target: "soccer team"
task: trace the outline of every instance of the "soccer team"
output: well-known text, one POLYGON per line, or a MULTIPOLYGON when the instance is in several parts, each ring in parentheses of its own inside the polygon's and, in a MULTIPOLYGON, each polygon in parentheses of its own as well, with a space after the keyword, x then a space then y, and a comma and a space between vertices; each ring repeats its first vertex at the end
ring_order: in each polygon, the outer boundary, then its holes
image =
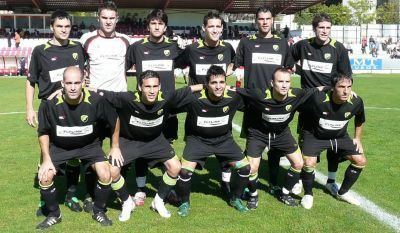
POLYGON ((268 150, 268 159, 270 190, 283 204, 297 206, 298 202, 291 193, 298 195, 304 186, 304 195, 300 203, 306 210, 313 207, 313 185, 316 165, 322 151, 327 150, 328 168, 327 190, 339 199, 358 206, 360 202, 348 192, 359 176, 366 163, 361 140, 363 125, 365 121, 363 100, 352 91, 353 78, 348 55, 342 44, 329 37, 332 24, 329 15, 317 14, 312 21, 315 37, 303 40, 290 47, 286 39, 273 34, 273 13, 269 8, 261 7, 255 12, 258 34, 240 40, 236 53, 230 44, 219 39, 223 30, 223 20, 217 11, 210 11, 204 17, 203 26, 204 38, 182 49, 175 43, 164 36, 169 19, 163 10, 155 9, 147 17, 148 37, 132 44, 129 37, 114 31, 119 16, 114 2, 105 2, 98 10, 99 30, 84 34, 78 43, 68 39, 72 23, 69 14, 62 10, 52 13, 50 26, 54 36, 46 44, 34 47, 26 86, 26 120, 31 127, 37 127, 41 154, 38 176, 41 200, 37 215, 47 216, 36 228, 45 229, 62 221, 54 179, 57 173, 65 173, 67 180, 65 203, 72 211, 81 212, 82 208, 75 194, 81 169, 85 171, 86 195, 83 205, 84 210, 91 213, 94 220, 106 227, 113 224, 106 214, 106 204, 111 191, 115 192, 122 205, 119 221, 127 221, 135 207, 144 204, 146 197, 146 175, 149 167, 161 166, 164 174, 150 207, 167 219, 171 216, 164 204, 173 199, 178 205, 178 216, 189 216, 191 181, 195 169, 203 167, 207 158, 215 154, 221 168, 221 188, 227 196, 230 205, 240 212, 258 208, 258 171, 263 152, 268 150), (232 137, 232 120, 237 110, 244 112, 241 136, 247 138, 244 153, 232 137), (185 146, 180 159, 172 147, 177 138, 178 120, 176 114, 186 112, 185 129, 185 146), (190 67, 190 86, 175 90, 174 68, 190 67), (226 78, 240 66, 244 67, 244 88, 227 86, 226 78), (128 192, 124 178, 133 161, 135 165, 137 191, 133 198, 128 192), (281 188, 277 183, 279 161, 285 155, 290 163, 281 188), (335 182, 338 164, 345 160, 350 160, 340 190, 335 182), (127 91, 126 69, 136 68, 137 86, 136 91, 127 91), (289 125, 298 111, 299 144, 292 136, 289 125), (291 78, 293 71, 301 75, 301 88, 291 88, 291 78), (33 107, 33 102, 36 84, 39 90, 38 98, 42 100, 37 115, 33 107), (347 132, 348 122, 354 117, 355 126, 354 139, 347 132), (106 155, 102 149, 104 137, 110 137, 110 150, 106 155))

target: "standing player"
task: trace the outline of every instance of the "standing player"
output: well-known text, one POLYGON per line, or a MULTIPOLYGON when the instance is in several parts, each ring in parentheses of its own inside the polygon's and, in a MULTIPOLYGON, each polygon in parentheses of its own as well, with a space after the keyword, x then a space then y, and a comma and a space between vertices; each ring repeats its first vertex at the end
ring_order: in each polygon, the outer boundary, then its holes
MULTIPOLYGON (((37 117, 33 107, 35 88, 37 84, 39 91, 38 98, 44 101, 55 91, 61 88, 61 82, 65 68, 71 66, 77 66, 83 69, 84 63, 84 57, 82 48, 79 42, 69 40, 71 28, 71 17, 67 12, 59 10, 54 12, 51 16, 50 28, 53 33, 53 38, 44 44, 35 47, 32 54, 28 77, 26 83, 26 121, 31 127, 36 127, 37 121, 37 117)), ((78 212, 83 211, 75 196, 76 188, 79 177, 79 161, 75 160, 67 161, 66 169, 67 185, 67 192, 65 200, 65 204, 72 210, 78 212)), ((40 209, 36 214, 45 214, 47 211, 43 208, 45 203, 41 202, 40 209)))
MULTIPOLYGON (((100 28, 94 31, 85 33, 80 40, 88 60, 88 65, 87 70, 90 78, 86 80, 86 84, 91 87, 111 91, 127 91, 127 83, 125 69, 125 58, 130 42, 130 37, 115 31, 116 25, 118 21, 118 16, 117 7, 114 2, 108 1, 102 4, 98 9, 98 20, 100 28)), ((92 170, 88 169, 86 172, 86 180, 88 188, 86 197, 84 201, 84 210, 87 212, 91 212, 93 204, 92 200, 95 177, 92 170)), ((108 137, 109 135, 102 135, 108 137)))
POLYGON ((192 94, 190 103, 179 110, 187 113, 185 124, 185 135, 186 143, 183 154, 182 165, 177 186, 178 195, 182 202, 177 213, 183 217, 188 216, 190 207, 190 197, 191 179, 197 164, 204 166, 206 160, 209 156, 214 154, 220 162, 228 164, 231 168, 237 172, 238 176, 235 188, 231 193, 230 204, 240 212, 246 212, 249 210, 240 202, 240 197, 247 184, 250 171, 250 167, 248 161, 243 154, 240 148, 234 140, 231 132, 232 126, 232 120, 237 110, 244 106, 242 99, 239 95, 233 92, 225 90, 226 84, 226 75, 224 70, 219 66, 212 65, 207 72, 206 79, 206 89, 200 93, 192 94))
MULTIPOLYGON (((330 38, 331 28, 332 25, 330 16, 324 13, 322 13, 315 16, 312 23, 315 34, 315 37, 300 41, 293 46, 292 51, 292 55, 295 61, 300 61, 300 65, 301 69, 297 71, 301 76, 301 88, 311 88, 321 86, 330 86, 332 78, 339 73, 351 76, 352 72, 347 51, 342 43, 330 38)), ((328 178, 326 188, 333 196, 336 196, 338 188, 335 182, 336 174, 338 167, 337 155, 334 155, 332 150, 327 150, 328 168, 328 178)), ((309 117, 305 113, 300 112, 298 129, 301 130, 303 120, 309 117)))
POLYGON ((358 178, 362 170, 365 166, 366 162, 361 141, 362 131, 365 118, 363 102, 361 98, 352 93, 353 78, 344 74, 340 74, 331 80, 332 91, 328 93, 316 93, 312 96, 307 104, 308 117, 304 119, 301 137, 302 150, 304 158, 304 166, 302 172, 302 177, 305 194, 301 202, 302 206, 307 209, 311 209, 313 205, 313 194, 312 189, 315 176, 315 170, 317 162, 317 158, 323 150, 330 149, 336 153, 334 155, 340 157, 339 159, 346 159, 351 162, 345 173, 343 182, 336 196, 339 199, 355 205, 360 205, 359 201, 348 192, 358 178), (348 123, 354 115, 355 131, 354 139, 351 139, 347 131, 348 123))
MULTIPOLYGON (((137 158, 145 158, 151 167, 161 162, 165 165, 166 169, 161 182, 157 193, 151 206, 155 210, 164 218, 168 218, 172 215, 165 207, 164 202, 169 192, 176 183, 180 168, 180 163, 173 149, 162 133, 163 128, 173 107, 178 107, 185 104, 181 101, 192 92, 189 87, 175 91, 169 92, 161 92, 160 77, 156 72, 147 70, 142 73, 138 80, 138 91, 122 93, 99 91, 117 109, 121 122, 120 144, 121 148, 122 156, 118 155, 110 158, 111 168, 111 173, 113 180, 112 186, 121 200, 130 200, 124 201, 122 213, 119 218, 120 221, 127 221, 130 217, 133 205, 132 201, 129 197, 124 178, 120 173, 122 167, 128 165, 137 158)), ((199 91, 202 87, 201 85, 196 87, 199 91)))
MULTIPOLYGON (((175 90, 174 63, 181 51, 176 43, 168 39, 164 34, 166 32, 168 23, 168 16, 162 9, 153 9, 148 15, 146 20, 149 33, 148 37, 139 41, 138 41, 130 46, 126 58, 126 63, 127 69, 130 69, 134 64, 136 69, 136 76, 139 77, 145 70, 152 70, 157 72, 160 76, 161 86, 163 91, 171 91, 175 90)), ((147 162, 143 159, 138 159, 135 163, 136 180, 138 189, 135 195, 135 201, 137 205, 143 205, 146 197, 145 188, 146 180, 146 176, 148 169, 147 162)), ((176 115, 169 116, 163 132, 165 137, 169 140, 171 144, 178 138, 178 120, 176 115)))
POLYGON ((127 91, 127 83, 125 71, 125 58, 128 47, 130 43, 130 38, 126 35, 116 32, 115 28, 118 21, 118 15, 117 8, 114 2, 108 1, 98 8, 98 18, 100 29, 83 34, 80 40, 88 59, 88 70, 90 83, 89 86, 95 88, 113 91, 127 91))
MULTIPOLYGON (((202 29, 205 33, 205 37, 204 40, 200 40, 186 47, 179 60, 179 67, 184 68, 188 65, 190 68, 189 73, 190 79, 189 84, 206 84, 206 77, 207 71, 211 65, 217 65, 222 67, 225 72, 232 73, 233 63, 235 52, 230 44, 221 40, 220 39, 223 29, 223 20, 219 13, 213 10, 208 12, 204 17, 202 29)), ((222 171, 222 187, 226 194, 230 192, 230 166, 223 166, 222 171)))
POLYGON ((63 94, 57 98, 48 101, 42 102, 39 113, 39 126, 38 131, 40 147, 41 147, 42 161, 38 175, 41 196, 44 200, 49 213, 45 220, 36 227, 42 230, 61 222, 61 215, 57 200, 57 192, 53 180, 59 165, 71 159, 79 159, 87 166, 91 166, 96 170, 98 177, 98 181, 95 190, 95 199, 92 218, 103 226, 108 226, 113 224, 105 215, 105 209, 109 194, 111 190, 111 182, 110 169, 101 146, 99 138, 100 127, 104 124, 99 122, 108 122, 112 129, 113 135, 113 142, 111 147, 110 156, 120 153, 118 146, 118 140, 119 128, 118 117, 114 109, 103 99, 95 93, 83 90, 83 72, 80 68, 74 67, 68 67, 63 73, 63 78, 62 82, 63 90, 63 94))
MULTIPOLYGON (((258 29, 258 34, 254 35, 249 38, 244 38, 240 40, 235 59, 235 67, 244 66, 244 88, 257 88, 264 90, 270 87, 274 70, 282 66, 291 68, 294 64, 287 41, 272 33, 274 19, 272 10, 265 7, 259 7, 256 12, 256 22, 258 29)), ((279 155, 270 150, 268 159, 270 183, 275 190, 277 187, 277 179, 279 168, 279 155)), ((243 118, 243 127, 241 136, 245 137, 249 121, 249 116, 253 114, 250 109, 246 109, 243 118)), ((251 173, 249 180, 249 186, 253 186, 256 191, 258 184, 258 174, 251 173)), ((249 203, 249 206, 258 206, 258 194, 255 192, 250 194, 254 203, 249 203)), ((249 160, 251 167, 258 167, 258 160, 253 161, 250 156, 249 160)))
MULTIPOLYGON (((257 174, 262 154, 265 149, 269 150, 274 149, 278 154, 284 153, 290 162, 291 166, 287 172, 282 190, 276 194, 278 199, 285 204, 292 206, 298 206, 297 202, 289 195, 290 191, 300 178, 300 173, 303 166, 303 161, 301 153, 297 143, 290 132, 289 124, 293 119, 294 115, 297 110, 306 99, 310 97, 312 93, 317 91, 317 89, 310 89, 306 91, 298 88, 291 88, 291 71, 286 68, 279 68, 273 73, 272 87, 268 89, 264 92, 259 89, 244 89, 238 88, 237 92, 243 96, 255 114, 250 116, 250 122, 248 130, 246 146, 246 155, 252 160, 251 174, 257 174)), ((256 209, 258 203, 257 196, 251 196, 248 203, 249 209, 256 209)), ((250 193, 257 193, 257 189, 253 185, 249 185, 249 189, 250 193)))

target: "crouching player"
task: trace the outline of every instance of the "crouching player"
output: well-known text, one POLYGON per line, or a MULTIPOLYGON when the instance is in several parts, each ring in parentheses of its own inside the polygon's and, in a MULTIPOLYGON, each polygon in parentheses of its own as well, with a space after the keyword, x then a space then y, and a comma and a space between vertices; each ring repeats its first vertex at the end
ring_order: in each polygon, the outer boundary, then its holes
MULTIPOLYGON (((300 150, 297 143, 290 132, 289 123, 292 121, 296 111, 306 99, 310 97, 313 93, 319 90, 316 88, 305 90, 297 88, 291 88, 291 72, 286 68, 277 68, 273 74, 271 85, 272 87, 264 91, 257 89, 246 89, 238 88, 237 92, 243 96, 254 114, 248 117, 250 118, 246 146, 246 154, 251 166, 251 170, 248 187, 249 189, 248 209, 256 209, 258 206, 258 195, 257 191, 258 181, 258 171, 262 153, 266 148, 267 151, 273 149, 278 152, 286 155, 291 165, 286 174, 284 182, 283 189, 277 193, 277 198, 282 202, 290 206, 298 206, 296 200, 289 195, 290 191, 300 178, 300 173, 303 166, 303 161, 300 150)), ((322 90, 322 87, 318 89, 322 90)))
POLYGON ((108 219, 105 213, 106 204, 111 188, 111 182, 110 169, 104 153, 101 147, 99 136, 100 128, 105 122, 112 126, 113 137, 110 154, 119 153, 118 140, 119 126, 118 117, 114 109, 102 98, 95 93, 83 90, 83 71, 77 67, 69 67, 64 70, 62 83, 63 93, 57 98, 43 102, 39 112, 39 125, 38 132, 42 158, 42 162, 38 174, 41 198, 44 200, 49 213, 45 220, 38 225, 36 229, 46 229, 53 225, 61 222, 61 215, 57 200, 57 195, 56 188, 53 181, 57 171, 58 166, 72 159, 80 159, 87 167, 90 166, 97 172, 98 180, 95 190, 95 199, 92 218, 103 226, 107 226, 112 225, 112 221, 108 219))
MULTIPOLYGON (((138 80, 138 92, 113 92, 97 90, 101 94, 116 108, 121 121, 120 144, 122 154, 115 154, 110 157, 112 180, 113 178, 112 188, 123 202, 122 212, 118 219, 125 222, 129 219, 134 206, 134 203, 128 193, 125 183, 124 178, 120 173, 122 167, 129 164, 136 159, 141 158, 146 159, 150 167, 152 167, 159 163, 165 164, 166 171, 163 175, 158 191, 150 207, 159 213, 161 217, 168 218, 172 215, 166 208, 164 203, 167 196, 176 183, 181 166, 179 160, 169 142, 164 136, 162 132, 164 126, 172 109, 178 108, 180 104, 185 104, 183 100, 191 93, 191 88, 189 87, 170 92, 161 93, 160 77, 158 73, 149 70, 142 73, 138 80)), ((197 85, 197 90, 201 90, 203 85, 197 85)), ((196 86, 192 88, 196 91, 196 86)))
POLYGON ((312 189, 315 176, 315 170, 318 157, 323 150, 330 149, 337 155, 343 156, 339 160, 347 159, 351 162, 345 173, 343 182, 338 192, 337 197, 339 199, 355 205, 360 205, 359 201, 352 196, 348 191, 356 181, 366 164, 366 159, 364 155, 361 139, 362 131, 365 118, 363 102, 361 98, 352 93, 352 89, 353 79, 349 76, 341 74, 332 79, 332 91, 325 93, 316 93, 309 99, 307 111, 311 117, 305 119, 305 123, 300 135, 300 143, 304 157, 304 165, 301 176, 303 183, 305 194, 301 202, 302 206, 307 209, 311 209, 313 205, 313 194, 312 189), (354 115, 355 131, 354 139, 351 139, 347 131, 348 122, 354 115))
POLYGON ((179 110, 187 113, 185 124, 185 131, 186 145, 183 152, 182 165, 177 186, 177 192, 182 202, 177 213, 183 217, 188 216, 190 207, 189 201, 191 184, 191 179, 197 164, 204 166, 206 158, 211 155, 215 155, 220 163, 226 163, 230 165, 231 169, 237 172, 238 177, 235 189, 231 191, 230 203, 234 208, 241 212, 247 212, 248 210, 241 202, 239 198, 247 184, 250 171, 249 163, 243 154, 240 148, 233 139, 231 130, 232 128, 232 120, 238 108, 243 108, 243 102, 241 97, 234 92, 226 90, 226 75, 222 67, 212 65, 207 72, 206 79, 206 89, 201 92, 192 94, 190 103, 179 110))

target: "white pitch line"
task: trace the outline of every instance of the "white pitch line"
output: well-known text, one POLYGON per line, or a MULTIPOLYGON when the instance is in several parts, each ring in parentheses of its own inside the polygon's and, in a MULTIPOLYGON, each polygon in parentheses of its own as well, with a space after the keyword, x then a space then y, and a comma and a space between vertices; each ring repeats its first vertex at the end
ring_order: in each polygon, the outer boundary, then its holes
POLYGON ((392 108, 380 107, 366 106, 365 109, 371 109, 386 110, 400 110, 400 108, 392 108))
MULTIPOLYGON (((355 192, 350 190, 349 193, 359 200, 361 204, 360 207, 362 209, 366 212, 374 217, 381 222, 388 226, 392 228, 397 232, 400 232, 400 218, 387 212, 382 208, 378 206, 374 203, 361 195, 355 192)), ((315 181, 322 185, 325 185, 327 178, 325 175, 317 171, 315 173, 315 181)), ((232 128, 238 132, 242 131, 241 130, 241 128, 238 124, 232 123, 232 128)), ((339 187, 340 187, 341 183, 338 183, 339 187)))
POLYGON ((0 113, 0 115, 8 115, 21 114, 25 114, 25 112, 2 112, 4 113, 0 113))

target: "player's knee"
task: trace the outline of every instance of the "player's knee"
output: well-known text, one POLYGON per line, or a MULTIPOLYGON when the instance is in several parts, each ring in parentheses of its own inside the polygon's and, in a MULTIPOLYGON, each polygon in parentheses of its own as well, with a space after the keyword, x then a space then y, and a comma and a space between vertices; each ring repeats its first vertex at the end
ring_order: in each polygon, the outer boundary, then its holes
POLYGON ((99 181, 103 183, 107 183, 111 180, 111 176, 110 169, 108 164, 104 162, 101 162, 96 164, 96 171, 99 181))
POLYGON ((352 164, 356 165, 358 167, 365 167, 367 162, 366 157, 363 155, 353 155, 352 158, 353 162, 352 160, 352 164))
POLYGON ((170 159, 167 163, 167 169, 169 174, 174 177, 177 177, 181 169, 181 164, 178 159, 172 158, 174 159, 170 159))
POLYGON ((304 164, 303 160, 301 159, 299 160, 293 161, 291 165, 292 167, 293 168, 297 170, 301 170, 303 168, 304 164))
POLYGON ((259 163, 261 163, 257 160, 251 159, 249 159, 250 169, 251 169, 251 173, 255 173, 258 172, 259 167, 259 163))
POLYGON ((53 175, 49 173, 48 176, 47 180, 43 181, 45 180, 41 180, 39 181, 39 185, 43 190, 43 188, 51 186, 53 183, 54 176, 53 175))
POLYGON ((120 170, 121 172, 120 168, 114 166, 110 166, 110 174, 113 180, 114 181, 118 180, 120 176, 121 173, 120 170))
POLYGON ((313 167, 315 168, 317 160, 317 159, 318 158, 314 157, 303 156, 303 167, 313 167))

